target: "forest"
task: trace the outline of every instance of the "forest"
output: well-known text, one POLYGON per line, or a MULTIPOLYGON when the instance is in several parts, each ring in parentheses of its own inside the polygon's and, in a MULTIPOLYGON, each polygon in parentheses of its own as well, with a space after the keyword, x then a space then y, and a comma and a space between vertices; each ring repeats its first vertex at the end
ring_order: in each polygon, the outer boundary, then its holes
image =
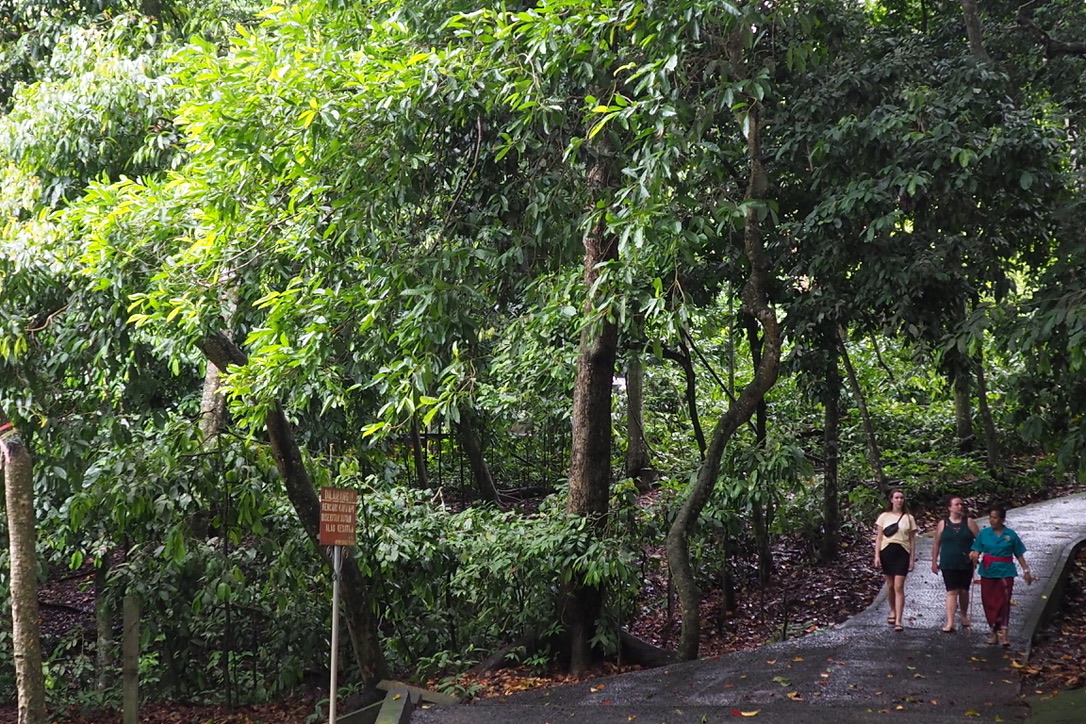
POLYGON ((981 501, 1038 497, 1086 472, 1086 138, 1086 5, 1080 0, 510 0, 492 3, 394 0, 0 0, 0 458, 6 546, 0 552, 0 699, 33 724, 62 709, 120 707, 126 683, 137 674, 142 700, 241 705, 285 700, 329 677, 332 572, 329 548, 318 545, 320 488, 356 491, 359 535, 342 562, 340 694, 365 696, 393 676, 464 694, 465 671, 508 663, 581 675, 603 660, 697 659, 710 636, 706 601, 733 609, 772 582, 782 539, 816 562, 832 562, 863 542, 891 487, 932 509, 950 492, 981 501), (43 629, 39 587, 74 579, 85 605, 73 626, 43 629), (672 637, 650 646, 630 626, 646 609, 666 617, 672 637))

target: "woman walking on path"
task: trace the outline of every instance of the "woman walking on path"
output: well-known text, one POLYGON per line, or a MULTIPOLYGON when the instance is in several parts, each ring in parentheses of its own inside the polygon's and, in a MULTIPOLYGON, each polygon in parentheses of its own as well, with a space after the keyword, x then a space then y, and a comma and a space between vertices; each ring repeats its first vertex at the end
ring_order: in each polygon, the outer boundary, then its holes
POLYGON ((1010 647, 1008 632, 1011 598, 1017 569, 1014 564, 1015 557, 1022 568, 1027 585, 1031 585, 1034 580, 1030 569, 1024 558, 1025 546, 1015 531, 1005 525, 1006 509, 1001 506, 991 506, 989 510, 989 527, 980 531, 972 545, 971 560, 979 565, 982 604, 991 632, 988 640, 989 644, 1001 643, 1003 647, 1010 647))
POLYGON ((954 631, 954 616, 956 608, 960 610, 960 623, 963 628, 969 628, 971 624, 969 613, 970 591, 974 568, 971 558, 971 549, 978 532, 978 525, 964 514, 961 496, 950 496, 947 501, 948 515, 938 523, 933 541, 931 559, 931 571, 936 574, 941 570, 946 590, 946 624, 941 630, 947 633, 954 631))
POLYGON ((893 624, 895 631, 903 631, 903 614, 905 598, 904 586, 907 574, 914 569, 915 561, 917 524, 913 516, 907 512, 905 505, 905 495, 900 489, 893 489, 890 494, 890 509, 880 514, 876 522, 876 528, 874 564, 877 569, 881 569, 885 577, 887 596, 891 611, 887 622, 893 624))

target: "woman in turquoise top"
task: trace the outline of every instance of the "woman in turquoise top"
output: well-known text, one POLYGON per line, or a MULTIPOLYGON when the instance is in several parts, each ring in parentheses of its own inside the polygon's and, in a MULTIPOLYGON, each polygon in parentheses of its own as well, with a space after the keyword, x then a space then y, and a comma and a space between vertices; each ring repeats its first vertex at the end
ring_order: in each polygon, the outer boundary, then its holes
POLYGON ((942 573, 946 590, 946 624, 941 630, 946 633, 953 632, 955 611, 960 609, 960 620, 962 628, 969 628, 971 624, 969 614, 970 592, 973 576, 973 565, 970 559, 971 547, 979 531, 976 523, 964 514, 961 496, 953 495, 947 499, 948 516, 938 523, 933 542, 931 558, 931 569, 933 573, 942 573))
POLYGON ((989 511, 989 527, 981 530, 972 545, 971 560, 978 564, 981 581, 981 598, 986 617, 992 631, 988 640, 989 644, 1001 643, 1005 648, 1010 646, 1008 631, 1011 598, 1016 570, 1014 559, 1021 565, 1027 585, 1032 585, 1033 579, 1030 569, 1023 556, 1026 549, 1018 535, 1011 529, 1005 526, 1006 509, 1000 506, 992 506, 989 511))

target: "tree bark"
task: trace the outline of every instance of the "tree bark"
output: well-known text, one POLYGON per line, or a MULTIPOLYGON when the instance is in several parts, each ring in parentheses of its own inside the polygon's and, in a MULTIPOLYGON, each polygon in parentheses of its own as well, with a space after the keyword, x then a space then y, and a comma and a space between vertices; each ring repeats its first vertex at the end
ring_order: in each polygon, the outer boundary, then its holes
POLYGON ((491 473, 485 459, 480 441, 476 432, 474 413, 470 408, 460 408, 457 428, 461 444, 469 463, 476 486, 482 499, 496 503, 500 503, 498 492, 491 473))
MULTIPOLYGON (((353 557, 345 555, 341 570, 344 599, 352 604, 344 607, 343 614, 359 668, 362 685, 373 689, 382 679, 387 678, 388 670, 379 638, 375 606, 368 582, 359 569, 353 557)), ((319 546, 320 504, 318 496, 304 463, 301 451, 294 437, 292 426, 278 401, 266 417, 266 427, 271 448, 284 485, 285 491, 306 533, 315 546, 319 546)), ((224 334, 219 331, 203 339, 200 346, 205 355, 220 369, 227 369, 231 364, 243 366, 249 362, 244 352, 224 334)), ((326 565, 332 566, 328 555, 323 555, 326 565)))
POLYGON ((971 401, 972 381, 967 365, 967 359, 956 359, 952 373, 952 383, 954 396, 956 432, 960 451, 964 453, 970 452, 974 449, 975 438, 972 420, 972 406, 971 401))
POLYGON ((837 364, 837 344, 829 344, 830 360, 827 366, 824 405, 824 426, 823 441, 824 457, 823 480, 823 531, 820 549, 820 557, 823 562, 834 560, 838 557, 838 536, 840 528, 839 491, 839 436, 841 380, 837 364))
POLYGON ((625 475, 634 481, 638 488, 642 490, 645 474, 649 471, 650 465, 647 442, 644 434, 643 411, 643 366, 639 351, 631 351, 626 377, 627 407, 627 447, 625 459, 625 475))
POLYGON ((205 444, 226 429, 227 411, 226 398, 220 393, 221 381, 221 371, 215 364, 209 361, 206 365, 204 382, 202 390, 199 426, 202 440, 205 444))
POLYGON ((7 417, 0 413, 0 469, 4 476, 9 544, 11 609, 12 613, 12 643, 15 666, 19 724, 43 724, 46 720, 44 678, 42 668, 37 579, 36 530, 31 457, 18 431, 8 423, 7 417))
POLYGON ((96 649, 97 691, 102 692, 108 691, 111 685, 110 670, 113 646, 113 625, 112 613, 107 592, 107 581, 111 563, 111 555, 107 552, 100 560, 94 574, 96 633, 96 649))
POLYGON ((976 0, 961 0, 967 35, 971 53, 978 62, 990 63, 991 60, 984 46, 983 39, 983 31, 976 0))
MULTIPOLYGON (((700 637, 700 595, 690 562, 689 537, 714 488, 724 450, 738 428, 749 419, 768 390, 775 384, 779 371, 781 348, 781 336, 778 321, 768 303, 769 264, 765 256, 757 208, 751 203, 746 212, 744 234, 744 251, 751 267, 741 295, 743 310, 754 317, 764 330, 761 360, 753 377, 715 425, 705 457, 689 495, 680 508, 670 528, 666 541, 667 560, 673 575, 682 608, 682 624, 678 653, 682 660, 696 659, 700 637)), ((767 181, 761 158, 761 106, 753 102, 749 110, 748 155, 751 164, 746 200, 757 201, 764 197, 767 181)))
POLYGON ((880 492, 885 495, 889 493, 889 485, 881 464, 881 452, 876 431, 866 403, 866 399, 847 350, 845 343, 845 336, 838 330, 837 337, 837 345, 841 360, 845 368, 849 385, 858 407, 865 435, 868 461, 880 492))
MULTIPOLYGON (((571 455, 567 509, 570 513, 588 518, 597 531, 601 530, 606 516, 611 478, 611 422, 612 390, 617 349, 617 325, 607 314, 596 312, 593 298, 587 297, 583 305, 584 312, 591 320, 582 330, 573 399, 571 455)), ((563 619, 567 630, 571 673, 576 676, 583 674, 591 663, 591 641, 603 602, 603 591, 597 586, 575 579, 564 602, 563 619)), ((600 215, 584 238, 584 287, 591 291, 600 279, 602 266, 617 259, 617 240, 607 231, 605 219, 600 215)), ((604 198, 610 183, 608 149, 602 140, 597 143, 600 155, 591 165, 587 180, 588 195, 594 208, 597 200, 604 198)))
POLYGON ((1001 475, 1002 456, 997 432, 989 405, 983 350, 977 353, 975 360, 976 370, 978 410, 984 430, 988 470, 994 475, 1001 475))
POLYGON ((696 379, 690 352, 690 348, 683 344, 677 352, 665 348, 663 352, 664 357, 675 361, 682 367, 685 384, 684 397, 690 418, 695 439, 701 459, 704 460, 707 445, 697 409, 696 379))
POLYGON ((140 616, 141 602, 136 594, 128 594, 123 598, 122 611, 123 626, 122 637, 122 712, 123 724, 138 724, 139 700, 139 667, 140 645, 140 616))
MULTIPOLYGON (((769 531, 775 511, 770 507, 763 505, 761 497, 755 497, 751 506, 751 519, 758 555, 757 580, 762 587, 767 586, 772 576, 773 562, 769 531)), ((757 319, 744 310, 742 315, 747 336, 753 369, 758 369, 761 360, 762 346, 757 319)), ((754 414, 755 424, 756 445, 764 450, 767 439, 767 407, 763 396, 757 403, 754 414)))

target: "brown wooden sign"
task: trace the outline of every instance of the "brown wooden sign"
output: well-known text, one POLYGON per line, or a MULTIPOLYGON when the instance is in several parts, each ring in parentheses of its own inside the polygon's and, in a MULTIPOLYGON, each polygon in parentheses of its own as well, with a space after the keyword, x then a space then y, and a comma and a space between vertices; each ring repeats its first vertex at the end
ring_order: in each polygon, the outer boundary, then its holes
POLYGON ((325 487, 320 489, 320 527, 319 544, 327 546, 357 546, 357 491, 353 490, 325 487))

